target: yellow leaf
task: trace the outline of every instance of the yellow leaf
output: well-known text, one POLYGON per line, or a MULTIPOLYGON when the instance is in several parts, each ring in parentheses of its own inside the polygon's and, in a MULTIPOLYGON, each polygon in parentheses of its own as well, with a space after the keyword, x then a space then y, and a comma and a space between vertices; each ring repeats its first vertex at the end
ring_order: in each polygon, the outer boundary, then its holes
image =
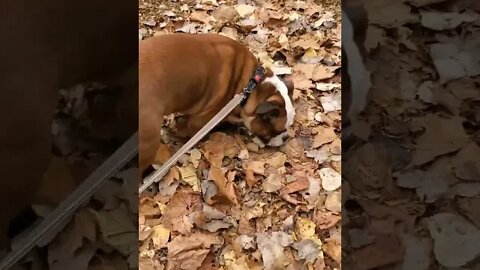
POLYGON ((318 55, 315 49, 311 48, 310 48, 306 50, 303 56, 303 57, 308 58, 314 58, 318 56, 318 55))
POLYGON ((318 237, 315 232, 315 227, 316 227, 315 223, 311 220, 307 218, 299 217, 295 225, 295 231, 296 237, 300 240, 306 239, 310 239, 314 241, 320 246, 322 246, 322 242, 321 241, 318 237))
POLYGON ((158 208, 159 206, 160 212, 163 216, 167 208, 167 205, 163 203, 157 202, 158 208))
POLYGON ((190 166, 185 166, 187 167, 179 167, 179 168, 181 179, 192 187, 194 191, 200 191, 199 182, 196 172, 194 168, 190 166))
POLYGON ((194 168, 198 168, 199 162, 201 158, 202 154, 201 153, 198 149, 192 149, 190 152, 189 160, 192 164, 194 168))
POLYGON ((231 250, 223 254, 226 268, 228 270, 246 270, 250 269, 244 257, 243 256, 237 259, 233 250, 231 250))
POLYGON ((156 249, 164 248, 169 239, 170 235, 170 230, 169 230, 162 225, 160 224, 155 226, 152 229, 153 231, 151 236, 153 241, 153 243, 156 249))

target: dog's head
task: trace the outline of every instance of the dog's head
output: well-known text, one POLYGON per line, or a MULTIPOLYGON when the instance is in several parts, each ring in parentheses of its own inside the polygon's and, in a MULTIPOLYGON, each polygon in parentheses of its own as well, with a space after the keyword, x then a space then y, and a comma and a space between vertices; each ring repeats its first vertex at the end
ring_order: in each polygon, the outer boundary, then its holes
POLYGON ((295 114, 295 110, 293 106, 292 97, 294 86, 292 81, 288 78, 281 78, 274 74, 270 69, 266 69, 265 74, 265 78, 261 83, 257 85, 248 98, 242 109, 241 114, 244 125, 253 133, 259 137, 263 141, 270 145, 278 146, 279 142, 282 143, 283 139, 287 137, 287 128, 293 124, 295 114))

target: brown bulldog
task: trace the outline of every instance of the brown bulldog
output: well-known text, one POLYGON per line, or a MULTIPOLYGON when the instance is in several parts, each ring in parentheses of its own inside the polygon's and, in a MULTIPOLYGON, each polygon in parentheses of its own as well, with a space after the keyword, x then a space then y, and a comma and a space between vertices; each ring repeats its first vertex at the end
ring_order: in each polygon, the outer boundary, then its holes
MULTIPOLYGON (((139 165, 142 172, 152 163, 160 143, 160 131, 164 116, 173 113, 183 113, 182 120, 178 127, 179 133, 192 136, 231 100, 236 93, 240 93, 250 80, 260 64, 254 55, 245 46, 230 38, 214 34, 169 34, 150 38, 140 42, 139 67, 139 165)), ((252 132, 265 141, 277 136, 283 136, 288 126, 292 126, 295 113, 291 99, 294 84, 289 81, 283 81, 270 70, 266 68, 265 77, 255 88, 246 101, 243 106, 239 106, 224 120, 231 123, 242 123, 252 132)))

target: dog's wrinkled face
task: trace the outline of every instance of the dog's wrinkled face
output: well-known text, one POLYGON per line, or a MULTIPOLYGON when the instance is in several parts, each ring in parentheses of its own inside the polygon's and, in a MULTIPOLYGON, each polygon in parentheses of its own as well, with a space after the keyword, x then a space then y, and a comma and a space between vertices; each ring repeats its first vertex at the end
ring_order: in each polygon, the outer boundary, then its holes
POLYGON ((242 111, 242 118, 245 125, 249 130, 269 145, 276 146, 283 143, 283 139, 286 135, 287 128, 293 124, 295 113, 292 100, 293 90, 294 86, 292 81, 288 79, 281 79, 277 76, 273 74, 272 70, 266 69, 266 79, 257 86, 248 99, 242 111))

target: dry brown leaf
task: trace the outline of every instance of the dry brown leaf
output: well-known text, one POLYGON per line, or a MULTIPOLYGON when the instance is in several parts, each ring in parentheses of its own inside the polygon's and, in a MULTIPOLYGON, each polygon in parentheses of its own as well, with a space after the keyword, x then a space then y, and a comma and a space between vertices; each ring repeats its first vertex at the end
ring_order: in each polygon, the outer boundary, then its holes
POLYGON ((297 177, 294 182, 288 184, 284 187, 281 189, 280 193, 281 195, 285 194, 288 194, 304 190, 308 188, 309 188, 310 184, 308 178, 306 177, 297 177))
POLYGON ((261 233, 257 234, 257 241, 258 249, 261 251, 264 269, 269 270, 284 269, 285 267, 284 263, 285 263, 284 247, 286 247, 293 244, 293 239, 291 235, 289 235, 282 231, 278 232, 272 232, 271 235, 265 233, 261 233))
POLYGON ((325 230, 334 227, 341 220, 341 216, 337 215, 333 214, 335 213, 321 211, 317 211, 314 217, 315 224, 317 225, 318 229, 323 230, 325 230))
POLYGON ((240 4, 235 7, 235 9, 240 17, 244 18, 253 14, 254 13, 256 8, 253 6, 245 4, 240 4))
POLYGON ((478 157, 480 157, 480 147, 476 143, 472 142, 466 146, 461 150, 460 150, 456 156, 452 158, 452 162, 453 170, 455 176, 463 180, 478 181, 480 180, 480 161, 478 157))
POLYGON ((388 265, 399 262, 403 259, 404 255, 404 248, 402 244, 396 235, 378 235, 375 243, 359 249, 353 252, 353 256, 356 260, 358 267, 363 270, 371 269, 380 267, 388 265))
MULTIPOLYGON (((144 270, 163 270, 164 268, 164 266, 160 264, 161 263, 156 260, 155 260, 148 258, 139 258, 139 269, 144 270)), ((106 268, 109 270, 111 269, 106 268)), ((113 270, 112 268, 111 270, 113 270)))
POLYGON ((461 118, 444 118, 434 115, 427 115, 416 122, 421 126, 425 128, 425 133, 420 136, 416 141, 417 146, 413 156, 413 162, 417 165, 421 165, 431 161, 437 157, 446 154, 456 151, 468 144, 469 140, 468 136, 467 136, 463 127, 461 118))
POLYGON ((192 225, 185 217, 194 212, 201 211, 201 199, 199 194, 190 193, 182 191, 179 191, 174 194, 170 201, 164 214, 161 219, 163 226, 168 229, 172 231, 177 231, 183 234, 185 234, 189 232, 192 226, 192 225))
POLYGON ((310 239, 305 239, 300 241, 293 244, 292 247, 296 249, 298 253, 299 258, 309 263, 314 263, 317 258, 319 257, 321 250, 320 251, 320 246, 314 241, 310 239))
MULTIPOLYGON (((275 153, 267 158, 266 157, 265 163, 277 169, 284 166, 285 162, 287 161, 287 157, 284 153, 278 152, 275 153)), ((259 173, 257 174, 261 174, 263 173, 259 173)))
POLYGON ((245 179, 249 187, 253 187, 259 179, 255 176, 255 174, 265 176, 265 162, 257 161, 249 161, 245 166, 245 171, 246 177, 245 179))
POLYGON ((82 249, 74 254, 62 249, 57 245, 50 245, 48 255, 49 269, 56 270, 70 269, 75 270, 85 270, 89 269, 89 264, 93 257, 95 253, 96 248, 92 246, 87 247, 82 249))
POLYGON ((325 202, 325 208, 330 211, 338 213, 342 212, 341 211, 341 196, 340 192, 335 191, 328 194, 326 199, 325 202))
POLYGON ((202 11, 196 10, 197 11, 193 11, 190 16, 189 19, 194 22, 207 23, 210 21, 210 15, 208 15, 206 11, 202 11))
POLYGON ((434 252, 436 260, 444 267, 461 267, 472 261, 480 255, 480 249, 478 249, 478 241, 480 241, 480 230, 463 217, 457 214, 444 212, 436 214, 428 218, 428 227, 430 234, 434 241, 434 252))
POLYGON ((218 195, 224 197, 228 201, 236 205, 238 204, 238 200, 236 195, 234 183, 233 184, 233 179, 227 179, 221 169, 215 166, 211 166, 210 169, 208 178, 214 181, 218 189, 218 195))
POLYGON ((212 245, 219 245, 223 243, 222 239, 212 234, 196 232, 189 236, 178 236, 172 239, 172 241, 167 245, 168 249, 167 259, 168 257, 168 269, 174 269, 195 270, 199 268, 209 252, 212 245))
POLYGON ((284 177, 281 176, 283 175, 273 174, 273 173, 269 175, 262 184, 263 191, 268 193, 275 192, 281 189, 283 185, 283 181, 284 177))
POLYGON ((237 14, 236 10, 232 7, 228 6, 224 6, 222 7, 221 7, 212 11, 212 16, 217 20, 222 20, 228 22, 232 22, 237 14))
POLYGON ((339 68, 340 67, 330 67, 321 65, 317 65, 314 70, 312 76, 312 80, 315 81, 323 81, 323 80, 332 78, 335 74, 335 70, 339 68))
POLYGON ((312 148, 317 148, 323 145, 331 142, 338 138, 338 134, 337 136, 333 128, 325 127, 327 128, 320 128, 316 129, 317 133, 314 138, 313 145, 312 143, 312 148))
POLYGON ((383 27, 389 27, 393 28, 404 25, 408 23, 415 23, 419 22, 420 18, 417 14, 412 13, 411 8, 406 4, 402 2, 375 1, 371 7, 369 7, 369 24, 381 25, 383 27))
POLYGON ((206 158, 210 163, 213 166, 220 167, 222 166, 222 162, 225 155, 225 149, 227 142, 226 135, 223 133, 213 133, 215 134, 211 134, 209 140, 205 143, 204 148, 204 154, 206 158))
POLYGON ((334 239, 336 240, 330 240, 326 242, 323 246, 323 251, 331 258, 338 263, 341 264, 341 252, 342 254, 341 244, 338 240, 334 239))

